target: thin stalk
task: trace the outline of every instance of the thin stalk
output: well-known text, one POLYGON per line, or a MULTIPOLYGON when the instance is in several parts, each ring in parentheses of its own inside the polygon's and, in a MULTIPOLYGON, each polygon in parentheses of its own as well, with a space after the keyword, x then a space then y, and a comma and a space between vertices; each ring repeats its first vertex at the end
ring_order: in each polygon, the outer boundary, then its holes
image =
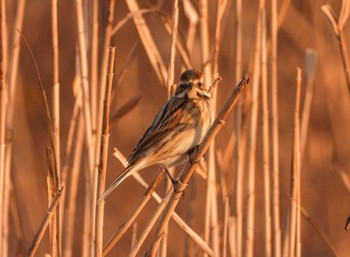
MULTIPOLYGON (((240 98, 237 103, 234 113, 234 127, 236 138, 236 145, 234 155, 234 169, 236 173, 236 178, 234 183, 235 193, 235 212, 234 212, 236 219, 235 233, 235 237, 234 237, 236 241, 234 245, 237 248, 233 251, 236 253, 236 257, 242 257, 243 237, 243 198, 244 164, 245 155, 245 151, 243 151, 245 142, 242 142, 242 132, 241 128, 242 124, 242 99, 240 98)), ((234 35, 235 45, 235 77, 236 79, 241 76, 242 72, 242 0, 236 0, 235 11, 235 31, 234 35)))
MULTIPOLYGON (((98 192, 97 190, 98 197, 104 193, 105 189, 105 181, 106 175, 108 154, 109 136, 110 105, 111 103, 111 94, 113 81, 114 71, 115 47, 110 47, 109 65, 107 77, 107 86, 105 94, 103 117, 103 122, 101 139, 101 144, 100 163, 98 169, 98 192)), ((95 249, 97 257, 102 257, 103 245, 103 228, 104 206, 104 200, 101 203, 97 205, 96 220, 96 245, 95 249)))
POLYGON ((71 169, 70 184, 69 191, 66 198, 68 202, 67 206, 65 210, 64 229, 64 244, 63 256, 67 257, 71 257, 73 254, 74 231, 74 227, 76 216, 76 203, 78 188, 79 177, 81 165, 81 161, 83 148, 84 138, 84 123, 83 118, 81 112, 78 116, 78 124, 76 133, 76 137, 74 141, 75 145, 72 168, 71 169))
POLYGON ((258 102, 259 90, 260 67, 261 47, 261 30, 263 11, 264 1, 260 1, 259 5, 259 9, 257 23, 256 28, 257 28, 255 41, 254 52, 254 61, 253 66, 254 72, 252 82, 252 90, 250 117, 250 124, 248 136, 248 147, 247 145, 249 159, 248 164, 248 170, 247 177, 248 175, 247 196, 247 216, 246 229, 245 252, 245 257, 253 257, 254 249, 255 215, 255 180, 256 158, 256 148, 257 130, 257 126, 259 106, 258 102))
POLYGON ((350 93, 350 66, 349 53, 347 48, 347 44, 345 39, 346 37, 344 32, 342 31, 344 30, 339 30, 339 47, 342 59, 342 62, 344 67, 344 71, 348 89, 349 95, 350 93))
POLYGON ((4 211, 9 209, 4 209, 4 191, 5 183, 4 185, 5 173, 5 164, 6 142, 6 119, 7 101, 8 87, 7 83, 8 61, 8 41, 7 34, 6 11, 6 5, 4 0, 1 0, 0 5, 0 24, 1 34, 0 47, 2 54, 0 61, 0 209, 1 207, 0 216, 0 254, 2 255, 7 248, 6 244, 8 243, 3 241, 7 241, 6 236, 4 238, 4 211))
MULTIPOLYGON (((214 139, 210 148, 210 153, 208 165, 209 173, 213 175, 208 177, 208 181, 212 183, 211 187, 211 198, 212 196, 211 205, 211 229, 210 233, 212 236, 212 243, 214 252, 217 256, 221 256, 220 251, 220 247, 219 224, 216 188, 215 171, 216 170, 215 163, 215 142, 214 139), (210 181, 212 177, 212 181, 210 181)), ((224 20, 227 10, 228 2, 230 1, 224 0, 219 0, 217 4, 216 22, 215 33, 213 60, 214 62, 214 73, 216 76, 219 72, 219 51, 221 42, 222 34, 224 27, 225 20, 224 20)), ((214 102, 216 107, 216 90, 214 90, 214 102)), ((215 108, 212 114, 213 118, 216 115, 215 108)))
POLYGON ((296 248, 297 214, 298 208, 297 206, 298 190, 300 182, 299 180, 300 160, 300 120, 299 116, 300 104, 301 80, 301 69, 297 66, 297 77, 296 94, 296 98, 294 114, 294 121, 293 144, 293 157, 291 173, 291 183, 290 187, 291 187, 290 199, 291 197, 290 206, 289 234, 289 257, 294 257, 296 248))
POLYGON ((200 0, 199 2, 200 24, 200 35, 201 57, 201 61, 202 69, 204 73, 204 79, 205 83, 209 85, 209 84, 212 80, 212 73, 210 55, 210 46, 209 41, 210 43, 209 30, 209 23, 208 4, 209 0, 200 0))
POLYGON ((280 195, 279 188, 280 184, 279 179, 279 136, 278 113, 278 58, 278 15, 277 0, 271 0, 271 64, 271 103, 272 113, 271 118, 272 122, 271 127, 272 125, 272 211, 273 235, 273 249, 274 257, 281 257, 281 239, 280 216, 280 195))
POLYGON ((223 238, 222 236, 223 242, 223 255, 221 256, 226 257, 227 255, 227 245, 228 231, 229 211, 229 200, 228 195, 225 199, 225 209, 224 213, 223 232, 223 238))
MULTIPOLYGON (((25 0, 19 0, 17 3, 17 7, 15 19, 13 27, 13 34, 10 47, 9 60, 7 97, 8 96, 6 109, 1 106, 0 109, 6 111, 6 141, 4 165, 5 169, 3 179, 0 173, 0 191, 2 182, 4 186, 3 191, 3 203, 1 206, 4 217, 2 219, 0 213, 0 219, 4 222, 2 230, 0 220, 0 233, 3 233, 3 240, 0 242, 0 252, 4 256, 8 256, 8 252, 9 218, 9 210, 11 202, 10 199, 11 170, 12 156, 12 137, 14 129, 13 119, 14 113, 15 102, 16 80, 18 76, 18 65, 20 49, 20 35, 16 29, 22 30, 25 5, 25 0), (3 249, 1 246, 3 242, 3 249)), ((3 58, 7 58, 7 47, 4 48, 0 47, 3 51, 3 58)), ((2 198, 1 193, 0 194, 0 198, 2 198)), ((4 117, 0 114, 1 118, 4 117)), ((1 241, 1 235, 0 240, 1 241)))
POLYGON ((99 58, 98 57, 99 35, 99 24, 98 20, 99 2, 98 0, 91 0, 91 41, 90 64, 90 74, 91 96, 91 123, 92 131, 96 131, 97 122, 97 110, 98 88, 98 62, 99 58))
POLYGON ((196 28, 199 20, 199 16, 198 13, 194 7, 190 0, 184 0, 183 3, 184 9, 184 13, 188 19, 189 23, 186 39, 186 46, 188 50, 189 54, 191 54, 194 43, 196 32, 196 28))
POLYGON ((52 217, 55 213, 56 208, 60 201, 62 195, 63 189, 64 188, 60 188, 57 192, 50 205, 42 221, 36 234, 35 235, 33 240, 25 255, 27 257, 32 257, 34 256, 37 249, 47 227, 52 217))
MULTIPOLYGON (((174 0, 173 3, 172 20, 172 24, 171 37, 172 35, 170 50, 170 56, 167 75, 168 75, 167 80, 167 87, 168 99, 169 99, 173 96, 174 80, 175 67, 176 47, 178 31, 179 15, 179 11, 178 0, 174 0)), ((168 228, 166 228, 162 239, 161 247, 159 251, 159 257, 166 257, 168 244, 168 228)), ((164 187, 164 193, 165 195, 171 186, 168 179, 167 181, 166 179, 164 187)), ((170 172, 173 172, 173 169, 171 169, 170 172)))
POLYGON ((90 235, 94 234, 94 219, 91 217, 92 213, 95 209, 93 201, 93 196, 92 192, 94 187, 93 182, 93 172, 94 164, 92 130, 91 119, 90 98, 88 74, 88 66, 86 34, 85 23, 84 25, 83 5, 82 0, 75 0, 76 8, 77 35, 78 43, 78 52, 79 62, 78 69, 81 81, 82 99, 82 107, 85 126, 85 144, 87 152, 87 160, 85 176, 85 191, 84 202, 85 200, 84 213, 83 238, 82 247, 82 256, 92 256, 94 243, 90 235))
MULTIPOLYGON (((200 26, 200 37, 201 57, 201 61, 202 69, 204 73, 204 82, 209 85, 212 80, 212 72, 210 59, 209 30, 208 0, 199 0, 200 26)), ((215 179, 215 164, 214 147, 213 143, 209 150, 208 156, 207 177, 206 194, 205 213, 204 236, 204 240, 209 243, 211 228, 211 217, 216 214, 210 212, 212 211, 211 204, 216 205, 216 197, 211 196, 216 192, 215 188, 216 184, 215 179)), ((216 105, 216 95, 214 89, 213 96, 213 110, 210 116, 213 118, 215 113, 216 105)), ((219 248, 216 243, 214 247, 214 251, 217 255, 219 248)), ((217 230, 215 230, 213 234, 212 233, 213 238, 217 238, 217 230)))
MULTIPOLYGON (((104 134, 103 126, 105 125, 105 103, 108 90, 106 89, 112 81, 108 81, 106 87, 106 78, 108 79, 113 78, 114 74, 110 69, 110 65, 114 66, 114 54, 115 50, 111 50, 110 46, 112 35, 112 29, 114 17, 115 0, 111 0, 109 3, 108 18, 105 30, 105 35, 102 55, 100 79, 99 88, 100 86, 97 119, 97 128, 96 133, 93 174, 93 179, 92 183, 93 189, 92 193, 91 224, 91 236, 95 242, 98 249, 95 249, 95 253, 100 257, 102 254, 102 234, 99 234, 100 238, 95 240, 95 233, 103 229, 103 216, 104 204, 100 206, 96 206, 96 198, 100 193, 100 185, 104 190, 105 182, 105 171, 100 171, 101 160, 105 158, 102 154, 103 145, 107 144, 107 148, 108 146, 109 134, 104 134), (96 217, 97 212, 99 212, 100 217, 96 217), (95 221, 102 222, 99 224, 95 224, 95 221), (111 61, 112 55, 113 57, 113 64, 111 61), (103 137, 100 137, 101 133, 103 137), (97 211, 96 208, 100 209, 97 211), (108 71, 108 75, 106 75, 108 71)), ((109 106, 108 107, 108 131, 109 129, 109 106)), ((93 249, 91 249, 91 254, 93 253, 93 249)), ((108 103, 110 106, 110 98, 108 103)))
MULTIPOLYGON (((52 124, 53 142, 55 149, 56 168, 57 178, 56 190, 61 188, 61 166, 60 162, 61 158, 60 153, 60 97, 59 89, 60 91, 59 76, 59 60, 58 37, 57 4, 57 0, 52 0, 51 3, 52 40, 53 58, 53 71, 52 106, 52 124)), ((52 231, 56 234, 53 234, 51 239, 53 244, 55 245, 56 252, 54 256, 60 257, 62 249, 61 238, 61 223, 63 215, 63 209, 64 205, 60 205, 62 206, 58 206, 56 214, 56 231, 52 231)))
POLYGON ((193 162, 187 164, 183 170, 184 171, 181 176, 176 186, 176 190, 174 190, 166 207, 160 219, 159 224, 153 237, 152 242, 146 256, 155 256, 157 250, 164 230, 167 225, 172 214, 180 199, 182 194, 185 189, 197 166, 204 154, 208 149, 211 142, 215 137, 225 122, 229 114, 232 110, 243 88, 249 81, 248 77, 244 77, 240 82, 234 89, 231 95, 223 108, 214 122, 209 131, 198 148, 197 154, 193 157, 193 162))
POLYGON ((172 37, 170 49, 170 56, 168 68, 167 86, 168 92, 168 98, 172 97, 171 96, 170 91, 171 87, 174 83, 175 62, 176 50, 176 43, 178 30, 179 14, 178 0, 174 0, 173 3, 173 8, 172 29, 172 33, 171 35, 172 37))
POLYGON ((262 129, 263 151, 264 189, 264 207, 265 217, 264 215, 265 223, 265 257, 271 257, 272 253, 271 244, 272 237, 271 230, 271 214, 270 207, 271 209, 270 192, 270 149, 269 126, 269 117, 268 86, 267 55, 267 38, 266 15, 266 11, 263 12, 262 25, 261 64, 262 69, 261 73, 262 97, 262 109, 263 114, 262 123, 262 129))

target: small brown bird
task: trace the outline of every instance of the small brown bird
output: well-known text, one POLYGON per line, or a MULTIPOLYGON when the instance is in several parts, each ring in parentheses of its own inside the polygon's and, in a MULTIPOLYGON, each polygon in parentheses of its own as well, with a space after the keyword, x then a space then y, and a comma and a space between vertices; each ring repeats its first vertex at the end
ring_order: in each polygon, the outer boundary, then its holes
MULTIPOLYGON (((128 159, 128 163, 123 173, 121 173, 100 197, 98 203, 108 196, 125 178, 142 169, 151 165, 158 164, 166 169, 178 165, 186 161, 191 151, 200 144, 212 124, 210 116, 212 101, 211 95, 203 83, 202 72, 193 69, 183 71, 180 77, 179 85, 174 95, 162 108, 155 118, 152 124, 144 134, 136 146, 132 154, 128 159)), ((170 177, 173 183, 175 181, 170 177)))

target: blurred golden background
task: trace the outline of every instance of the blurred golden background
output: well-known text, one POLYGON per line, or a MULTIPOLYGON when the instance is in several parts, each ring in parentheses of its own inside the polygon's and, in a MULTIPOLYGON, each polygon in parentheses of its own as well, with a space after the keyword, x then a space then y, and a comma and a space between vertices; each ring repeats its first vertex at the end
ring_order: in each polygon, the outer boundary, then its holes
MULTIPOLYGON (((350 251, 350 235, 344 229, 346 219, 350 214, 349 179, 350 157, 350 89, 344 71, 343 60, 347 58, 340 50, 340 42, 321 7, 328 3, 337 18, 343 12, 349 12, 346 1, 300 0, 242 1, 238 0, 199 1, 179 1, 178 41, 184 48, 191 67, 208 72, 204 66, 209 67, 209 77, 220 75, 223 79, 217 89, 217 111, 221 109, 236 84, 246 72, 251 81, 240 101, 246 125, 240 128, 248 133, 243 184, 243 220, 241 248, 237 247, 237 155, 238 143, 237 124, 242 114, 237 107, 216 138, 214 156, 216 183, 213 194, 218 203, 207 202, 207 179, 195 173, 175 211, 200 236, 205 238, 207 224, 210 232, 207 244, 219 256, 270 256, 290 256, 288 235, 290 231, 291 177, 293 150, 293 131, 297 76, 296 66, 302 69, 300 116, 302 120, 309 86, 312 95, 305 146, 300 165, 300 200, 303 211, 301 217, 301 256, 348 256, 350 251), (281 253, 276 253, 275 246, 276 235, 272 229, 271 242, 266 242, 266 230, 264 186, 263 109, 261 89, 258 98, 258 114, 256 140, 254 207, 254 232, 253 253, 248 249, 247 234, 249 186, 249 155, 252 97, 254 89, 254 76, 259 75, 257 87, 261 87, 263 80, 257 69, 262 73, 263 64, 255 46, 262 12, 266 17, 267 61, 267 78, 269 137, 269 151, 271 202, 273 198, 273 178, 272 85, 273 77, 277 78, 279 169, 279 185, 281 241, 281 253), (271 44, 273 21, 273 3, 277 3, 278 20, 277 45, 271 44), (221 34, 218 41, 217 75, 215 69, 215 33, 221 34), (272 72, 273 47, 277 47, 277 72, 272 72), (230 225, 225 222, 225 204, 223 196, 227 196, 230 225), (241 25, 241 49, 237 43, 237 19, 241 25), (209 34, 204 45, 203 27, 206 21, 209 34), (218 10, 224 13, 217 32, 218 10), (208 5, 208 17, 203 16, 203 8, 208 5), (227 242, 223 236, 226 225, 228 230, 227 242), (211 222, 217 223, 217 230, 210 230, 214 226, 211 222), (258 55, 259 66, 253 65, 258 55), (210 214, 205 214, 208 207, 212 208, 210 214), (220 238, 215 242, 215 232, 220 238), (239 2, 243 5, 238 13, 239 2), (241 63, 236 60, 241 55, 241 63), (269 243, 271 251, 266 250, 269 243)), ((62 178, 63 194, 60 204, 62 212, 61 250, 51 250, 48 228, 34 256, 93 256, 94 239, 89 228, 92 218, 88 215, 87 194, 93 202, 92 188, 88 188, 88 148, 84 124, 83 103, 75 105, 85 78, 81 60, 82 40, 86 43, 85 56, 87 60, 87 83, 90 95, 93 83, 91 78, 94 66, 97 71, 97 91, 101 89, 101 78, 106 76, 102 68, 110 1, 5 1, 1 2, 2 26, 2 63, 8 58, 7 68, 2 65, 2 125, 2 151, 11 154, 2 170, 2 231, 1 256, 23 256, 30 246, 49 205, 47 180, 48 168, 47 147, 51 147, 45 110, 34 64, 23 39, 19 38, 20 53, 14 83, 10 76, 13 60, 13 47, 18 28, 26 39, 36 60, 52 116, 53 110, 54 59, 52 37, 52 6, 57 4, 58 44, 59 120, 60 170, 67 169, 62 178), (91 62, 93 10, 98 12, 97 62, 91 62), (69 142, 69 135, 74 109, 78 113, 73 137, 69 142), (23 28, 16 23, 20 6, 24 6, 23 28), (74 204, 73 216, 67 213, 69 198, 74 204), (78 8, 82 11, 82 28, 77 24, 78 8), (72 170, 76 172, 76 186, 72 185, 72 170), (8 116, 13 105, 13 125, 8 116), (71 237, 71 248, 67 246, 67 232, 71 237), (75 162, 78 147, 82 156, 75 162), (11 82, 15 93, 10 98, 11 82), (71 143, 71 154, 66 154, 71 143)), ((168 97, 167 83, 159 80, 159 74, 151 64, 149 54, 151 50, 135 25, 136 17, 142 16, 146 23, 137 26, 148 28, 167 73, 169 65, 173 65, 176 84, 180 74, 187 66, 177 48, 174 64, 170 63, 172 19, 174 1, 133 1, 115 1, 112 28, 119 28, 111 37, 109 46, 116 46, 115 68, 112 92, 111 115, 118 114, 111 122, 106 180, 107 187, 123 170, 123 166, 113 155, 114 146, 127 157, 168 97), (132 3, 138 3, 140 11, 131 11, 132 3)), ((106 199, 104 218, 104 244, 142 198, 145 189, 130 177, 106 199)), ((204 252, 172 219, 169 224, 167 239, 167 255, 163 253, 158 256, 202 256, 204 252)), ((106 256, 128 256, 132 243, 133 225, 106 256)), ((159 204, 151 199, 136 220, 138 237, 159 204)), ((341 31, 345 47, 350 45, 350 23, 346 22, 341 31)), ((155 175, 156 166, 139 172, 149 183, 155 175)), ((155 229, 152 229, 137 256, 141 256, 148 249, 155 229)), ((101 121, 92 117, 92 136, 101 121)), ((163 196, 165 183, 161 182, 156 191, 163 196)), ((99 101, 96 96, 97 106, 89 105, 92 112, 97 112, 99 101)), ((99 145, 92 150, 99 152, 99 145)), ((204 174, 209 171, 202 167, 204 174)))

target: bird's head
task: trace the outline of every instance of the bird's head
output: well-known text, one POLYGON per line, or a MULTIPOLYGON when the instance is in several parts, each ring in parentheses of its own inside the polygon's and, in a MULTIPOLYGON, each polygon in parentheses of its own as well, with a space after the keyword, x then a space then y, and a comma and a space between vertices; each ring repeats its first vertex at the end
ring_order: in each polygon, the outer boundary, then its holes
POLYGON ((203 73, 194 69, 190 69, 185 71, 181 74, 180 79, 179 85, 175 93, 175 95, 182 98, 193 99, 200 99, 198 98, 205 99, 210 99, 212 95, 208 92, 206 87, 203 82, 203 73))

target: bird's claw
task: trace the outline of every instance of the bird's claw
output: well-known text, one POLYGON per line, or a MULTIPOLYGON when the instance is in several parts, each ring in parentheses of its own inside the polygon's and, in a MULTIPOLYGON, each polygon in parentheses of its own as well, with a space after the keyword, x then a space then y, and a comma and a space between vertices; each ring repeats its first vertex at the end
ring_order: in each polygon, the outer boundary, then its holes
POLYGON ((200 160, 194 160, 194 152, 198 151, 198 149, 199 145, 198 145, 194 147, 188 151, 188 153, 191 164, 195 164, 200 162, 200 160))

